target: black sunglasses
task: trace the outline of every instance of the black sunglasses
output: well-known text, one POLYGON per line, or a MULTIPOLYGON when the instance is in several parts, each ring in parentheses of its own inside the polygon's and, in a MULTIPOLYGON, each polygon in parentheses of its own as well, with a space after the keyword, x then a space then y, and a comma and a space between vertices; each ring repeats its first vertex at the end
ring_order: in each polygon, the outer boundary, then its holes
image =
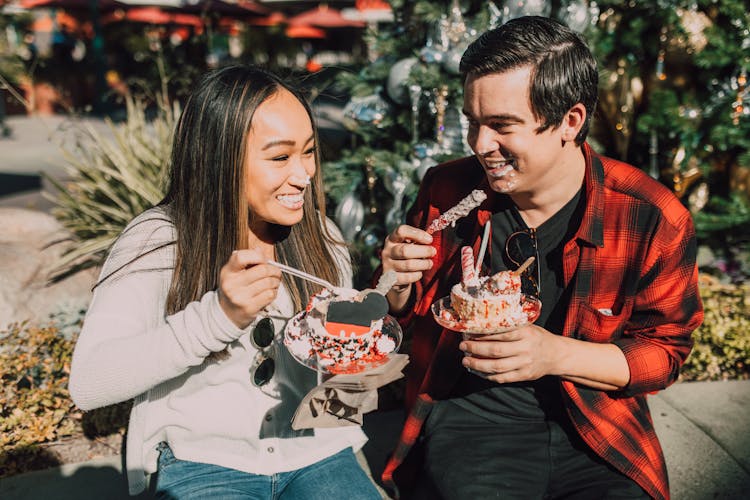
POLYGON ((517 266, 521 266, 529 257, 535 257, 533 262, 521 275, 523 293, 539 297, 540 291, 540 269, 538 263, 539 259, 535 228, 530 228, 513 232, 506 240, 505 248, 508 258, 517 266))
POLYGON ((250 369, 251 379, 254 386, 260 387, 268 383, 273 376, 275 369, 275 360, 267 354, 265 350, 271 345, 275 336, 275 330, 274 325, 271 319, 266 317, 260 320, 256 325, 253 330, 251 338, 251 343, 259 350, 250 369))

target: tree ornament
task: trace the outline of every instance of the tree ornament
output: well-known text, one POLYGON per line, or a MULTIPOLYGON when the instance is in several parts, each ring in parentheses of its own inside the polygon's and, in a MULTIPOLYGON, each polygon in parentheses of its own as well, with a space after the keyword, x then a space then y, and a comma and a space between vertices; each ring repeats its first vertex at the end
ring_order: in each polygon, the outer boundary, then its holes
POLYGON ((728 80, 720 83, 717 79, 712 79, 712 94, 713 98, 704 108, 704 114, 709 115, 713 115, 716 111, 729 103, 731 107, 730 115, 733 125, 739 125, 741 117, 750 117, 750 95, 747 84, 747 71, 743 68, 737 76, 734 76, 728 80))
POLYGON ((355 131, 360 126, 365 125, 380 128, 384 126, 383 122, 384 118, 392 112, 390 105, 378 93, 362 97, 352 97, 343 110, 343 121, 345 126, 351 131, 355 131))
POLYGON ((419 54, 420 60, 426 64, 442 64, 446 56, 449 41, 446 33, 447 25, 447 18, 445 14, 432 30, 437 32, 436 38, 434 33, 429 35, 424 47, 420 50, 419 54))
POLYGON ((465 141, 465 134, 468 127, 468 121, 456 105, 452 105, 447 108, 444 115, 443 128, 440 145, 442 153, 453 155, 459 155, 468 154, 469 148, 465 141))
POLYGON ((445 30, 450 47, 454 47, 459 45, 463 45, 467 32, 466 24, 458 0, 453 0, 451 6, 446 29, 445 30))
POLYGON ((360 234, 359 238, 363 245, 368 248, 372 249, 376 247, 381 244, 381 237, 373 227, 369 227, 360 234))
POLYGON ((658 140, 658 135, 656 130, 652 129, 650 133, 649 148, 648 152, 649 154, 649 170, 648 172, 651 177, 658 180, 660 176, 660 172, 658 160, 659 149, 658 140))
POLYGON ((458 75, 460 72, 460 62, 464 52, 466 48, 466 45, 463 45, 450 50, 447 54, 443 63, 443 68, 448 72, 454 75, 458 75))
POLYGON ((568 27, 578 32, 583 32, 598 18, 599 10, 595 2, 590 5, 584 0, 573 0, 563 9, 561 19, 568 27))
POLYGON ((699 11, 695 5, 687 10, 677 8, 675 12, 679 16, 682 26, 687 34, 687 47, 689 51, 693 51, 700 52, 705 48, 708 42, 705 32, 713 23, 709 17, 704 13, 699 11))
POLYGON ((730 190, 741 194, 750 200, 750 166, 743 166, 736 162, 729 166, 729 182, 730 190))
POLYGON ((489 20, 488 29, 491 30, 496 28, 503 23, 503 12, 499 9, 495 3, 491 1, 492 2, 487 2, 487 5, 489 13, 489 20))
POLYGON ((386 188, 393 196, 394 201, 392 206, 387 213, 385 219, 386 228, 389 233, 399 225, 403 219, 403 203, 406 192, 410 185, 408 177, 400 171, 395 169, 388 171, 384 178, 384 183, 386 188))
POLYGON ((667 40, 667 27, 663 26, 660 33, 659 42, 659 49, 657 57, 656 70, 656 78, 661 81, 667 80, 666 74, 664 68, 664 64, 666 51, 665 47, 667 40))
POLYGON ((420 60, 426 64, 441 64, 444 60, 446 56, 446 51, 441 47, 435 46, 434 43, 428 43, 420 50, 419 54, 420 60))
POLYGON ((418 130, 419 126, 419 105, 423 90, 421 86, 412 83, 408 88, 411 112, 411 130, 412 134, 411 143, 416 144, 419 139, 419 134, 418 130))
POLYGON ((412 162, 415 166, 418 179, 421 181, 428 169, 438 163, 437 158, 440 153, 440 148, 437 142, 431 141, 423 141, 413 145, 412 150, 412 162))
POLYGON ((345 241, 351 243, 359 231, 361 231, 365 212, 364 206, 359 197, 356 187, 342 197, 335 211, 334 218, 341 231, 345 241))
POLYGON ((369 210, 371 214, 376 214, 378 211, 378 206, 375 197, 375 187, 377 180, 374 167, 375 161, 371 155, 368 155, 365 159, 365 166, 367 187, 369 196, 369 210))
POLYGON ((509 0, 503 8, 503 22, 519 17, 528 15, 549 16, 551 9, 551 4, 545 0, 509 0))
POLYGON ((736 90, 736 97, 732 104, 732 112, 731 116, 733 125, 738 125, 739 123, 740 117, 745 116, 746 117, 750 115, 750 106, 748 106, 750 99, 750 94, 748 93, 747 78, 747 72, 745 68, 742 68, 739 75, 732 78, 731 84, 732 88, 736 90))
POLYGON ((391 67, 386 86, 386 90, 390 98, 399 105, 406 105, 409 101, 409 94, 407 82, 411 71, 414 66, 418 61, 416 57, 408 57, 397 62, 391 67))
POLYGON ((445 111, 447 107, 448 89, 447 85, 442 85, 436 92, 435 104, 436 108, 436 140, 438 144, 442 144, 443 139, 445 111))
POLYGON ((695 156, 688 158, 687 151, 684 145, 680 145, 677 150, 674 156, 671 167, 672 177, 672 188, 676 196, 681 199, 686 206, 695 214, 707 205, 709 198, 709 188, 708 184, 704 179, 695 156))

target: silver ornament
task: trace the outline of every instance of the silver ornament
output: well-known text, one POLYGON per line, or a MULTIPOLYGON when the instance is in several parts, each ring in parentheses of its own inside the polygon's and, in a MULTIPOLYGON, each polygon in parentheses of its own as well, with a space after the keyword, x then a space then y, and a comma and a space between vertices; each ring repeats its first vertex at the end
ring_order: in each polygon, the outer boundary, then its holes
POLYGON ((394 200, 391 208, 386 215, 385 222, 387 231, 390 232, 400 224, 403 218, 403 200, 410 183, 408 177, 401 172, 396 170, 387 171, 384 181, 387 190, 393 194, 394 200))
POLYGON ((381 243, 381 239, 375 231, 371 229, 368 229, 361 235, 361 239, 366 247, 373 248, 377 246, 381 243))
POLYGON ((343 110, 343 123, 350 131, 354 131, 361 125, 370 125, 380 129, 383 125, 383 119, 391 113, 391 106, 378 94, 361 97, 352 97, 350 101, 346 104, 343 110))
POLYGON ((465 49, 465 47, 461 47, 455 48, 448 52, 446 57, 443 63, 443 68, 451 74, 458 75, 459 73, 460 62, 465 49))
POLYGON ((447 32, 447 26, 448 22, 447 18, 444 14, 440 21, 435 24, 432 29, 434 31, 428 37, 424 47, 419 52, 419 59, 426 64, 442 64, 447 55, 449 43, 447 32))
POLYGON ((504 22, 518 17, 530 15, 549 16, 551 9, 551 4, 545 0, 511 0, 503 7, 503 16, 504 22))
POLYGON ((424 176, 427 170, 437 163, 436 157, 440 154, 440 147, 435 141, 425 141, 412 145, 412 161, 415 165, 418 179, 421 180, 424 176))
POLYGON ((440 143, 441 151, 447 154, 454 155, 459 155, 466 154, 468 146, 465 141, 465 134, 468 127, 464 127, 464 121, 468 126, 468 121, 458 107, 453 105, 447 108, 444 116, 442 137, 440 143))
MULTIPOLYGON (((394 200, 391 208, 386 217, 386 223, 389 233, 400 221, 402 216, 403 202, 405 194, 411 183, 409 176, 402 171, 394 169, 387 172, 383 179, 385 187, 393 196, 394 200)), ((400 162, 404 164, 409 162, 400 162)))
POLYGON ((503 13, 497 6, 494 2, 487 2, 489 13, 489 24, 488 29, 491 30, 497 27, 503 23, 503 13))
POLYGON ((418 61, 416 57, 408 57, 397 62, 391 67, 387 81, 386 88, 389 97, 395 102, 401 105, 409 104, 409 93, 407 83, 408 78, 413 67, 418 61))
POLYGON ((426 64, 440 64, 444 61, 446 57, 446 53, 445 49, 431 45, 422 48, 419 53, 421 60, 426 64))
POLYGON ((591 22, 591 13, 586 1, 582 0, 574 0, 568 4, 566 8, 563 11, 562 20, 567 26, 575 31, 580 32, 584 31, 591 22))
POLYGON ((365 209, 363 204, 359 198, 355 189, 344 195, 336 208, 334 216, 335 220, 341 231, 345 241, 352 242, 359 231, 361 231, 364 219, 365 209))

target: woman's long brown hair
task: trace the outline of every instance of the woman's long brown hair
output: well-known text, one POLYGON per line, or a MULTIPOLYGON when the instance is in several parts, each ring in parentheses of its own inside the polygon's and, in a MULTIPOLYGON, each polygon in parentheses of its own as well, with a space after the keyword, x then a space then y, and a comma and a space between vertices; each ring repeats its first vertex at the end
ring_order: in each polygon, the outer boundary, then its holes
MULTIPOLYGON (((300 92, 265 70, 248 66, 229 66, 210 73, 202 79, 187 102, 176 128, 168 191, 162 203, 176 229, 176 260, 166 304, 166 314, 172 314, 185 308, 189 303, 200 299, 206 292, 217 289, 221 267, 227 262, 233 250, 248 248, 249 221, 252 216, 245 195, 245 163, 248 135, 254 114, 260 104, 282 89, 289 91, 302 103, 315 129, 314 119, 310 106, 300 92)), ((276 260, 341 285, 342 273, 337 265, 329 245, 344 243, 332 237, 325 223, 325 202, 319 158, 316 152, 316 172, 304 196, 304 214, 301 221, 290 228, 278 226, 273 229, 278 236, 275 246, 276 260)), ((296 310, 300 310, 321 287, 285 274, 283 281, 291 296, 296 310)))

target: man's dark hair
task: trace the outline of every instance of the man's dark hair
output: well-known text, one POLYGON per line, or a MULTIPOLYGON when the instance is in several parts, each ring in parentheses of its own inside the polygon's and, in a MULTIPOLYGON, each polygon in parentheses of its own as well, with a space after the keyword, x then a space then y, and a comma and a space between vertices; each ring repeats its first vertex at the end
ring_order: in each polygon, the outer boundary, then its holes
POLYGON ((554 19, 536 16, 526 16, 511 20, 497 28, 486 32, 471 44, 464 53, 460 63, 460 71, 463 79, 504 72, 527 66, 532 66, 530 92, 531 110, 544 124, 539 131, 560 125, 567 111, 579 102, 585 106, 587 113, 586 119, 574 142, 579 145, 585 141, 597 102, 598 78, 597 64, 582 36, 554 19))

